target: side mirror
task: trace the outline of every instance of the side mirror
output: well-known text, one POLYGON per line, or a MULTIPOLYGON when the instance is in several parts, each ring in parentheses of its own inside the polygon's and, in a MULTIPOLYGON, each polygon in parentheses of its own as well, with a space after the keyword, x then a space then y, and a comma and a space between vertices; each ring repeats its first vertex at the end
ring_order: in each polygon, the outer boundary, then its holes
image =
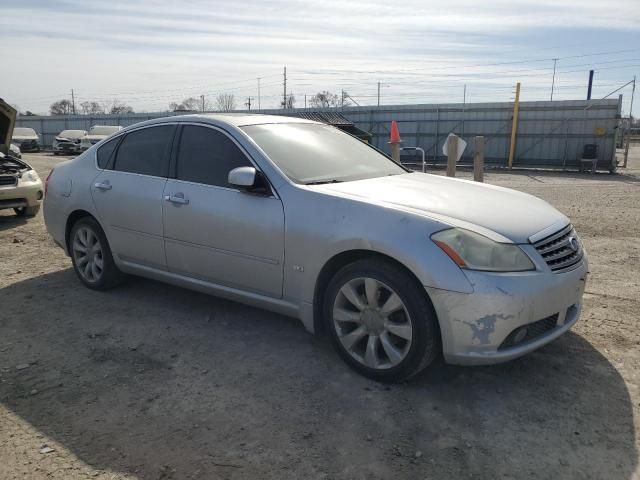
POLYGON ((232 185, 241 189, 248 189, 253 188, 256 182, 257 172, 254 167, 237 167, 229 172, 228 177, 228 183, 232 185))

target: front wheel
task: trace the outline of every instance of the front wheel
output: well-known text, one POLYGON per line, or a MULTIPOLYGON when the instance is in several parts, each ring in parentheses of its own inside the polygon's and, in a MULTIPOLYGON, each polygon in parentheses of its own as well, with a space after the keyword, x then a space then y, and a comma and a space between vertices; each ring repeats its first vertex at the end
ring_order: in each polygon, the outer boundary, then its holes
POLYGON ((77 221, 72 228, 69 241, 69 248, 74 269, 78 277, 87 287, 97 290, 104 290, 112 288, 122 282, 123 275, 115 264, 106 236, 97 221, 91 217, 84 217, 77 221))
POLYGON ((432 362, 440 351, 440 336, 435 312, 423 287, 405 270, 389 261, 374 259, 363 259, 345 266, 330 281, 324 301, 323 310, 325 321, 338 352, 351 367, 368 378, 385 382, 398 382, 412 377, 432 362))

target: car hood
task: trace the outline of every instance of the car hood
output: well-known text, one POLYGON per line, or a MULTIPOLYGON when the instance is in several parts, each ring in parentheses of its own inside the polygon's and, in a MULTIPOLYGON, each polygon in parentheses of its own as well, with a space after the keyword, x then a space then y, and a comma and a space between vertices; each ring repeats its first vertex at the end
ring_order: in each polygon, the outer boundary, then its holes
POLYGON ((313 186, 314 190, 368 201, 413 211, 418 211, 456 226, 464 227, 470 224, 495 232, 509 240, 516 243, 528 243, 531 236, 557 224, 559 229, 570 222, 567 217, 544 201, 531 195, 505 188, 469 181, 422 173, 409 173, 364 180, 313 186))
POLYGON ((66 137, 58 136, 54 138, 56 139, 54 140, 58 141, 77 142, 81 140, 82 137, 66 137))
POLYGON ((32 140, 38 140, 38 136, 36 135, 17 135, 12 137, 12 141, 17 142, 32 140))
POLYGON ((0 98, 0 153, 8 153, 12 139, 12 135, 17 115, 17 110, 0 98))
POLYGON ((110 135, 87 135, 81 138, 91 140, 101 140, 106 138, 110 135))

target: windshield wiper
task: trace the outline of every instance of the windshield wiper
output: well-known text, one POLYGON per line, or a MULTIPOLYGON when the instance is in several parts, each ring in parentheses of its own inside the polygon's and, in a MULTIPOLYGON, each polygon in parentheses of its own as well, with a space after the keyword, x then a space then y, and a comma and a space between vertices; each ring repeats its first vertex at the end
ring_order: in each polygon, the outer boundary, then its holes
POLYGON ((335 183, 342 183, 342 181, 340 180, 335 179, 332 179, 328 180, 316 181, 305 183, 305 185, 317 185, 335 183))

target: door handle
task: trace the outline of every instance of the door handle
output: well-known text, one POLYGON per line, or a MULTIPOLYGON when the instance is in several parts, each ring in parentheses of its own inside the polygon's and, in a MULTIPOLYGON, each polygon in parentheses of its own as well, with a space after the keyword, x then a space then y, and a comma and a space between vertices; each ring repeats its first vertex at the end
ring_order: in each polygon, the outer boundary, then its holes
POLYGON ((186 205, 189 204, 189 200, 181 193, 178 193, 174 195, 165 195, 164 198, 165 200, 170 202, 176 204, 186 205))
POLYGON ((110 190, 112 189, 112 185, 109 183, 101 183, 99 182, 94 184, 94 187, 101 190, 110 190))

